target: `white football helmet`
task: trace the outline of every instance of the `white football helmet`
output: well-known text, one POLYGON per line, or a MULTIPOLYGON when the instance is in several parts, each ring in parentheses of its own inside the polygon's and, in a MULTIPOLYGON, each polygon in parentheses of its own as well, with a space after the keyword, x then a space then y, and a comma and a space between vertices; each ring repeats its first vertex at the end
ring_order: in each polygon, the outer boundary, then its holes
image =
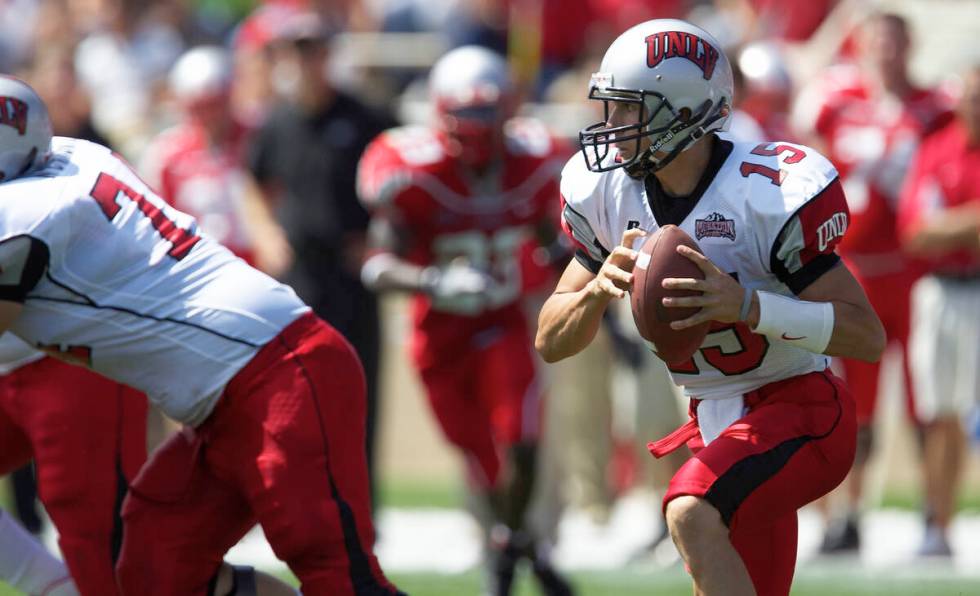
POLYGON ((588 166, 592 171, 600 172, 633 165, 655 171, 663 167, 707 132, 727 129, 733 98, 733 82, 730 64, 718 42, 707 32, 687 22, 674 19, 656 19, 636 25, 619 36, 605 53, 599 71, 593 74, 590 83, 589 99, 604 101, 606 119, 579 132, 580 143, 588 166), (609 101, 640 104, 636 123, 612 127, 609 123, 609 101), (610 144, 636 141, 635 149, 630 160, 615 154, 610 159, 610 144), (649 137, 651 146, 642 151, 642 140, 649 137))
POLYGON ((0 74, 0 182, 20 177, 45 162, 50 153, 52 134, 52 127, 46 106, 34 90, 21 80, 0 74))
POLYGON ((195 47, 185 52, 177 61, 170 72, 168 80, 171 92, 178 101, 184 104, 192 104, 199 101, 225 95, 229 92, 232 82, 232 63, 228 52, 219 46, 205 46, 195 47))
POLYGON ((745 81, 747 88, 760 92, 789 94, 792 90, 792 80, 782 51, 777 44, 767 41, 748 43, 737 56, 737 63, 745 81))
POLYGON ((477 46, 464 46, 450 51, 435 63, 429 77, 430 97, 441 125, 447 134, 450 144, 450 151, 472 165, 481 165, 487 162, 502 142, 502 126, 512 111, 514 84, 509 66, 504 58, 491 50, 477 46))

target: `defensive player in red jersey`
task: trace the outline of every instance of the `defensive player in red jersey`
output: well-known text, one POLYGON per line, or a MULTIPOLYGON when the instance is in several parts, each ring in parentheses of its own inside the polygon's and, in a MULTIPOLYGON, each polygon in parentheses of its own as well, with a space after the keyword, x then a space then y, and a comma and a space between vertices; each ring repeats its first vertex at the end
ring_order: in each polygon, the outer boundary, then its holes
POLYGON ((963 93, 958 104, 957 119, 924 141, 910 171, 900 204, 899 227, 908 251, 926 260, 928 273, 917 282, 912 292, 912 327, 910 353, 917 412, 924 425, 925 482, 933 509, 933 523, 928 526, 919 553, 925 555, 950 555, 947 531, 953 516, 966 451, 963 429, 965 417, 980 404, 980 241, 980 66, 973 66, 963 77, 963 93))
POLYGON ((358 185, 361 198, 372 214, 372 251, 361 273, 367 286, 380 290, 403 290, 416 293, 412 306, 413 330, 409 351, 446 438, 464 453, 471 485, 488 501, 497 524, 491 531, 490 594, 509 594, 517 560, 528 556, 547 594, 569 594, 570 588, 553 570, 544 549, 537 549, 524 521, 533 486, 542 394, 535 368, 526 317, 521 308, 522 260, 527 245, 535 241, 535 229, 558 229, 548 216, 557 187, 556 147, 546 129, 536 121, 510 118, 516 106, 513 85, 506 61, 489 50, 470 46, 451 51, 433 67, 429 84, 438 119, 436 126, 401 127, 384 132, 368 146, 358 168, 358 185))
POLYGON ((169 87, 179 112, 179 122, 155 138, 148 147, 139 168, 148 184, 173 206, 197 218, 203 231, 251 264, 272 275, 277 275, 286 269, 291 258, 291 250, 283 232, 274 220, 253 179, 243 165, 244 151, 250 132, 235 114, 231 100, 233 70, 230 56, 223 48, 212 46, 199 46, 188 51, 177 61, 170 73, 169 87))
POLYGON ((563 225, 579 250, 540 313, 536 347, 548 362, 574 355, 592 341, 605 309, 632 289, 634 266, 640 266, 634 244, 646 233, 672 223, 696 239, 704 255, 683 246, 677 250, 702 270, 705 279, 664 279, 664 288, 698 291, 701 295, 663 299, 664 307, 700 307, 695 315, 671 324, 675 330, 714 321, 700 349, 689 360, 668 363, 674 380, 691 399, 691 421, 649 447, 657 457, 688 444, 695 453, 672 478, 664 502, 668 528, 694 579, 696 595, 786 595, 790 592, 797 550, 797 510, 839 485, 853 462, 856 435, 855 404, 846 386, 828 370, 829 355, 878 360, 885 344, 884 332, 862 289, 834 250, 847 228, 847 205, 836 171, 827 159, 811 148, 784 142, 756 143, 732 142, 723 133, 732 106, 732 69, 717 42, 706 31, 680 20, 662 19, 636 25, 612 42, 590 84, 589 98, 604 102, 606 118, 579 133, 582 152, 573 156, 562 172, 563 225))
POLYGON ((52 136, 46 106, 29 86, 13 78, 0 78, 0 332, 9 330, 31 345, 63 347, 69 354, 82 354, 94 372, 143 392, 154 405, 185 427, 160 446, 139 472, 123 505, 123 541, 116 578, 123 596, 249 594, 258 587, 268 594, 295 593, 289 586, 260 584, 253 573, 238 573, 222 588, 223 555, 256 523, 261 523, 273 549, 299 578, 305 595, 397 595, 373 556, 374 529, 371 518, 364 443, 365 391, 363 371, 353 349, 334 329, 318 319, 291 289, 253 268, 198 230, 194 219, 168 205, 107 147, 77 139, 52 136))
MULTIPOLYGON (((910 415, 913 394, 906 349, 909 332, 909 291, 918 273, 902 251, 896 230, 896 211, 901 186, 915 150, 922 136, 935 129, 949 114, 947 103, 939 93, 914 86, 907 72, 910 43, 908 28, 903 18, 893 14, 875 14, 862 24, 858 37, 858 63, 833 67, 800 94, 800 125, 808 130, 804 133, 818 137, 815 144, 824 146, 841 176, 850 211, 849 230, 839 246, 839 252, 863 287, 885 327, 887 337, 899 347, 910 415)), ((845 377, 857 400, 859 435, 855 465, 846 482, 848 509, 846 516, 829 524, 821 550, 827 553, 852 551, 859 548, 858 514, 860 510, 864 472, 873 447, 873 421, 879 386, 880 365, 847 358, 841 360, 845 377)))
POLYGON ((146 459, 146 433, 147 405, 145 397, 135 390, 87 370, 87 353, 82 347, 58 345, 42 346, 49 354, 82 366, 76 366, 45 355, 7 333, 0 342, 0 476, 34 460, 39 496, 59 533, 59 545, 78 590, 83 595, 115 595, 119 593, 115 580, 114 568, 122 537, 119 510, 127 489, 146 459))

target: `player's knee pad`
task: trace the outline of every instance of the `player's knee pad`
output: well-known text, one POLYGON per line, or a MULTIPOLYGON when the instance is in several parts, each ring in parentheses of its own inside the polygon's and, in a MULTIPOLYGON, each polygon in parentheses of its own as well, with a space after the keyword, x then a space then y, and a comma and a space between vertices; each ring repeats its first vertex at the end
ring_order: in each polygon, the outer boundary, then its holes
POLYGON ((860 466, 866 464, 870 458, 874 445, 874 433, 872 425, 862 425, 858 427, 857 434, 856 449, 854 466, 860 466))

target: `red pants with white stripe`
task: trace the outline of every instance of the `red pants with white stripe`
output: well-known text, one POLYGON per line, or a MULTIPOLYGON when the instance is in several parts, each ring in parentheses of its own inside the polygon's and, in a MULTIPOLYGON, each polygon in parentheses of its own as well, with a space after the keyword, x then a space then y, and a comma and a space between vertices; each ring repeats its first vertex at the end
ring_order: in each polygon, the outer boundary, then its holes
POLYGON ((310 313, 290 325, 266 346, 232 379, 211 415, 197 429, 185 429, 160 447, 137 478, 123 509, 125 536, 117 574, 125 596, 204 595, 225 554, 258 521, 275 552, 300 579, 303 595, 312 596, 395 595, 396 591, 382 573, 373 552, 374 534, 370 507, 365 445, 365 380, 357 355, 339 333, 310 313))
POLYGON ((674 475, 664 499, 664 507, 677 496, 690 495, 704 499, 718 509, 729 528, 732 543, 744 561, 759 596, 781 596, 789 594, 795 567, 797 548, 797 510, 832 490, 845 478, 855 457, 856 419, 854 400, 844 383, 828 371, 799 376, 770 384, 743 396, 749 412, 731 425, 706 447, 697 435, 688 443, 695 455, 674 475))

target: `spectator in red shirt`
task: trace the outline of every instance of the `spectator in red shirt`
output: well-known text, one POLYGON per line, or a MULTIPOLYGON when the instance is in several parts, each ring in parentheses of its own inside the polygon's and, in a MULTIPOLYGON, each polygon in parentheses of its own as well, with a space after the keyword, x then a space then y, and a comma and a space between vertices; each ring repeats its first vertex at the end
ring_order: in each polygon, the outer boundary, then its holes
POLYGON ((291 262, 291 251, 283 233, 273 218, 254 181, 244 166, 244 153, 249 131, 234 114, 231 106, 232 66, 230 56, 221 48, 214 46, 200 46, 185 53, 170 72, 169 85, 180 114, 178 123, 155 138, 144 155, 141 171, 147 181, 171 204, 197 218, 203 230, 249 263, 273 275, 281 274, 291 262))
POLYGON ((918 415, 924 424, 925 487, 933 515, 919 552, 923 555, 950 555, 947 530, 953 516, 965 452, 965 440, 962 428, 964 416, 977 406, 980 392, 980 215, 980 64, 967 71, 956 119, 923 143, 910 173, 902 197, 899 225, 906 249, 925 260, 929 271, 912 289, 912 329, 909 351, 918 415))
MULTIPOLYGON (((915 86, 907 72, 910 41, 906 20, 896 14, 872 14, 859 28, 857 63, 834 66, 801 93, 798 125, 812 136, 811 144, 824 147, 840 174, 846 193, 851 216, 847 233, 838 250, 858 279, 885 326, 887 335, 901 349, 905 386, 909 388, 906 352, 909 324, 908 290, 918 274, 902 252, 895 221, 899 193, 912 156, 922 136, 949 116, 945 101, 937 92, 915 86)), ((840 363, 857 400, 859 431, 858 450, 853 471, 845 482, 848 504, 846 515, 830 524, 822 548, 826 554, 859 549, 858 519, 865 468, 873 447, 873 421, 879 386, 880 365, 843 358, 840 363)))

